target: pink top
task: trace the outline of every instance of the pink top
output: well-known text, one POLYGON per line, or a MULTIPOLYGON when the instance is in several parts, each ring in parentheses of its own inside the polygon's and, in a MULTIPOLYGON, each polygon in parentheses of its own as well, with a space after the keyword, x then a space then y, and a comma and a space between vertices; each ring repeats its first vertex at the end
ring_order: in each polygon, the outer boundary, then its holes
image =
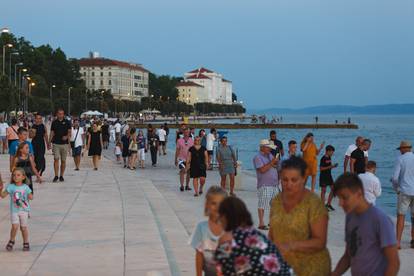
POLYGON ((178 159, 186 161, 188 156, 189 148, 193 146, 194 142, 192 138, 188 137, 186 141, 183 137, 177 140, 177 145, 176 147, 178 151, 178 159))

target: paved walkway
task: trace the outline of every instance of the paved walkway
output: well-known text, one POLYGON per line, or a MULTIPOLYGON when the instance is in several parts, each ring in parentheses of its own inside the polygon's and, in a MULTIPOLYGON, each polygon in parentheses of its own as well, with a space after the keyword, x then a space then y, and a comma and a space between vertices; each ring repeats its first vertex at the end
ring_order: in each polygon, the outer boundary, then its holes
MULTIPOLYGON (((77 172, 73 171, 73 161, 69 160, 64 183, 51 183, 51 155, 47 156, 49 166, 45 175, 46 183, 35 186, 35 197, 32 203, 32 211, 29 227, 31 247, 31 252, 21 252, 22 238, 18 236, 14 252, 10 253, 4 250, 10 228, 8 204, 10 199, 0 201, 0 257, 1 275, 184 275, 194 275, 194 252, 187 244, 191 232, 195 225, 203 216, 203 199, 193 197, 191 192, 178 192, 178 175, 172 161, 172 154, 160 157, 159 167, 135 171, 125 170, 112 159, 112 151, 108 151, 99 171, 93 171, 87 158, 83 159, 81 171, 77 172)), ((329 247, 333 264, 336 264, 343 251, 343 212, 339 209, 331 215, 329 229, 329 247)), ((244 199, 255 218, 256 208, 255 177, 244 173, 243 178, 242 189, 237 191, 238 196, 244 199)), ((414 264, 410 261, 414 255, 414 250, 408 248, 409 237, 405 235, 404 249, 400 251, 402 266, 400 275, 410 275, 414 268, 414 264)), ((7 156, 0 155, 0 168, 4 179, 8 178, 7 170, 8 166, 7 156)), ((220 183, 216 171, 208 173, 208 185, 220 183)))

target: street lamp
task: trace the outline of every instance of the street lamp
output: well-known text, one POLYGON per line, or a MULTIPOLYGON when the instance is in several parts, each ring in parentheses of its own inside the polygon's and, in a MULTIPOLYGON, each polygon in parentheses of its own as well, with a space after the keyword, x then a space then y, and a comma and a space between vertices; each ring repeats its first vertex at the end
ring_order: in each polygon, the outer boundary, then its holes
MULTIPOLYGON (((28 82, 28 96, 29 96, 27 100, 27 112, 29 112, 29 107, 28 102, 29 104, 29 99, 31 96, 31 91, 33 86, 35 86, 35 83, 34 82, 30 82, 29 84, 28 82)), ((30 78, 27 79, 30 80, 30 78)))
POLYGON ((11 31, 6 27, 5 27, 1 29, 0 33, 8 33, 11 31))
POLYGON ((53 106, 52 93, 53 88, 54 88, 57 86, 53 84, 50 86, 50 101, 52 104, 53 106))
POLYGON ((17 66, 21 66, 24 64, 21 62, 17 63, 14 65, 15 70, 14 71, 14 79, 15 87, 17 87, 17 66))
POLYGON ((68 113, 69 117, 71 114, 70 110, 71 106, 71 91, 73 88, 74 87, 69 87, 68 90, 68 113))
POLYGON ((12 65, 12 55, 19 55, 19 52, 11 52, 9 55, 9 82, 11 83, 12 65))
POLYGON ((3 47, 3 61, 2 72, 4 76, 5 74, 5 57, 6 47, 11 48, 13 47, 13 44, 7 43, 8 44, 4 44, 3 47))

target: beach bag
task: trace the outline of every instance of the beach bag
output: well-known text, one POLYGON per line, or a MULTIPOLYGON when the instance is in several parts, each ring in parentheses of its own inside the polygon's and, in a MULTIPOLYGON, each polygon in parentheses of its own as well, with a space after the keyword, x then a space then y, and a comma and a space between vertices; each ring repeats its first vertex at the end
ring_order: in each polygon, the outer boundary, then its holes
POLYGON ((132 139, 129 145, 129 151, 136 151, 134 152, 138 151, 138 146, 136 142, 132 139))

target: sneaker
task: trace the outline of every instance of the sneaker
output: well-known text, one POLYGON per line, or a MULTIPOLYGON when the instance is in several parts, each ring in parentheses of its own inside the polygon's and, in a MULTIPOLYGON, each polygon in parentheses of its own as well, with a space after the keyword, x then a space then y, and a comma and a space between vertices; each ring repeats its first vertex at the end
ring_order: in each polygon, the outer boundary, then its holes
POLYGON ((181 193, 182 192, 184 191, 184 187, 182 185, 180 188, 181 193))
POLYGON ((59 179, 60 182, 64 182, 64 180, 63 176, 60 176, 59 179))
POLYGON ((334 209, 333 206, 330 204, 328 204, 327 207, 330 211, 335 211, 335 207, 334 209))
POLYGON ((57 177, 56 175, 53 180, 54 183, 56 183, 59 179, 58 175, 57 177))
POLYGON ((187 191, 191 191, 192 190, 191 187, 187 186, 185 186, 185 190, 187 191))

